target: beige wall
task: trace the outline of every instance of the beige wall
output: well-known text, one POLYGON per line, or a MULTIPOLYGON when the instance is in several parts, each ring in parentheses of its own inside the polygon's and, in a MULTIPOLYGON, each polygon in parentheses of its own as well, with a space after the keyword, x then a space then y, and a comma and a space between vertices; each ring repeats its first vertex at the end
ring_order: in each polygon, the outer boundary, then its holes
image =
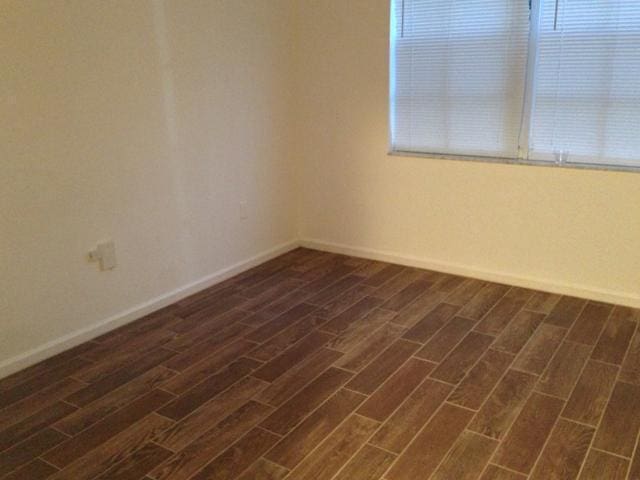
POLYGON ((0 280, 0 376, 129 319, 284 249, 299 237, 310 245, 640 305, 640 174, 571 170, 387 156, 387 88, 388 0, 138 0, 9 0, 0 3, 0 280), (115 239, 120 266, 105 274, 86 261, 85 254, 99 239, 115 239), (248 219, 240 219, 239 202, 247 201, 248 219))
POLYGON ((108 327, 141 313, 140 306, 295 239, 294 178, 290 145, 291 37, 289 0, 178 1, 6 0, 0 3, 0 274, 0 375, 37 358, 83 338, 73 336, 84 329, 93 335, 107 319, 115 320, 108 327), (101 272, 84 257, 97 241, 111 237, 116 241, 119 266, 112 272, 101 272), (240 220, 239 201, 247 201, 248 219, 240 220))
POLYGON ((622 173, 387 156, 387 110, 388 0, 311 0, 298 3, 297 132, 297 156, 305 161, 300 206, 300 234, 307 244, 403 261, 458 272, 640 305, 640 173, 622 173))

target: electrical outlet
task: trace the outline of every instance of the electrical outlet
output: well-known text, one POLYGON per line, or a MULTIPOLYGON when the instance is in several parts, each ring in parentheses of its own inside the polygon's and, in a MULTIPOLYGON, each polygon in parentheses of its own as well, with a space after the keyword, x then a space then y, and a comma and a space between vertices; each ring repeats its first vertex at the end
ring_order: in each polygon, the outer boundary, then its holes
POLYGON ((117 264, 116 260, 115 243, 110 240, 98 244, 97 247, 89 252, 89 260, 100 262, 100 269, 104 271, 107 270, 111 270, 115 268, 117 264))

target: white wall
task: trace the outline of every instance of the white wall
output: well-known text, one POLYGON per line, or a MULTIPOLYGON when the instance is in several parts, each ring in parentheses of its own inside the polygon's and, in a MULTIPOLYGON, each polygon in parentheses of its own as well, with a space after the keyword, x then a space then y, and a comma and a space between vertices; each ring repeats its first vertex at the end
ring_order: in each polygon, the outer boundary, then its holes
POLYGON ((290 5, 288 0, 179 1, 5 0, 0 5, 0 268, 0 376, 59 348, 55 343, 86 329, 95 334, 94 325, 111 318, 111 326, 142 313, 137 307, 295 239, 294 174, 290 145, 291 69, 290 5), (97 241, 111 237, 116 242, 119 266, 112 272, 101 272, 84 257, 97 241), (240 220, 239 201, 247 201, 248 219, 240 220))
POLYGON ((401 261, 446 270, 640 306, 640 174, 396 157, 387 156, 388 0, 311 0, 298 3, 296 89, 297 156, 304 160, 300 206, 300 232, 307 245, 401 261))

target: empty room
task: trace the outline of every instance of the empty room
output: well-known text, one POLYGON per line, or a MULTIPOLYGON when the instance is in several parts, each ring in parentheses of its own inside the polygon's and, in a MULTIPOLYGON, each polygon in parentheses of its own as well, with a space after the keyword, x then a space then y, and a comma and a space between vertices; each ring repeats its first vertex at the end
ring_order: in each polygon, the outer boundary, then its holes
POLYGON ((640 480, 640 2, 636 0, 0 0, 0 480, 640 480))

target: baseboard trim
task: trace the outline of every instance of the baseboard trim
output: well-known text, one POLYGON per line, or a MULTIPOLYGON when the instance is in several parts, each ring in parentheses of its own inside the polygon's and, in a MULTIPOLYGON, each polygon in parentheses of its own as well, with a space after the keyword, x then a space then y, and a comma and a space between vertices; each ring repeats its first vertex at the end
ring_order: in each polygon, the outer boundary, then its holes
POLYGON ((308 248, 404 265, 475 278, 488 281, 503 283, 516 286, 610 303, 625 305, 636 308, 640 308, 640 295, 632 293, 615 291, 580 285, 572 285, 547 279, 515 275, 508 273, 474 268, 463 265, 386 251, 357 246, 353 246, 312 239, 302 239, 299 245, 308 248))
POLYGON ((129 309, 53 340, 24 353, 10 358, 0 363, 0 379, 105 333, 182 299, 192 294, 221 282, 233 276, 285 253, 299 246, 299 241, 293 240, 267 250, 247 259, 217 271, 189 284, 146 301, 129 309))

